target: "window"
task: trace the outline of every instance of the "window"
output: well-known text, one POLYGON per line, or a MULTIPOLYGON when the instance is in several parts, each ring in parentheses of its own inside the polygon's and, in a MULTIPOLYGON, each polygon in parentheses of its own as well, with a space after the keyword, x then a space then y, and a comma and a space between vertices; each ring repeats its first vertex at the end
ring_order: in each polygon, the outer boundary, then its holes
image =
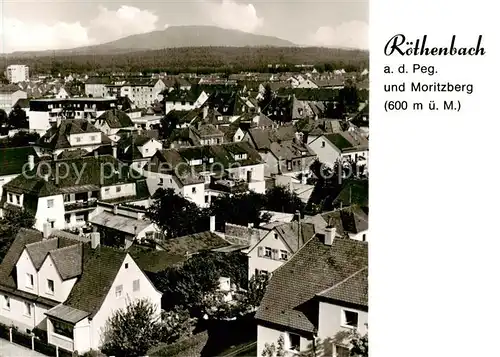
POLYGON ((335 346, 335 349, 336 357, 349 357, 350 355, 350 350, 347 348, 343 346, 335 346))
POLYGON ((296 351, 300 351, 300 336, 295 334, 289 333, 290 350, 296 351))
POLYGON ((120 298, 122 297, 123 287, 122 285, 117 285, 119 286, 116 286, 115 290, 115 294, 116 298, 120 298))
POLYGON ((50 279, 47 279, 47 293, 50 294, 54 294, 54 281, 50 279))
POLYGON ((122 192, 121 191, 121 186, 117 186, 116 189, 116 193, 122 192))
POLYGON ((322 141, 321 146, 323 148, 324 148, 326 144, 325 145, 325 141, 322 141))
POLYGON ((73 326, 67 323, 66 323, 59 321, 51 320, 54 329, 54 333, 73 339, 73 326))
POLYGON ((269 247, 265 247, 265 252, 264 256, 270 258, 271 258, 272 254, 272 249, 269 247))
POLYGON ((4 295, 4 301, 3 308, 7 310, 10 310, 10 297, 6 295, 4 295))
POLYGON ((81 138, 80 137, 76 137, 76 141, 77 143, 81 142, 81 138))
POLYGON ((49 221, 50 228, 53 228, 51 229, 55 228, 55 221, 49 221))
POLYGON ((366 240, 366 234, 363 234, 362 237, 362 241, 365 242, 366 240))
POLYGON ((96 137, 97 136, 91 136, 90 139, 91 141, 95 141, 96 137))
POLYGON ((286 260, 284 261, 288 260, 288 252, 285 250, 281 250, 280 252, 280 256, 281 260, 286 260))
POLYGON ((105 188, 105 190, 104 190, 107 195, 110 191, 110 189, 109 188, 105 188))
POLYGON ((193 187, 192 189, 192 193, 195 194, 196 192, 196 187, 193 187))
POLYGON ((16 195, 16 202, 19 206, 20 204, 20 196, 18 195, 16 195))
POLYGON ((357 328, 358 324, 358 313, 353 311, 343 310, 342 313, 342 326, 347 327, 353 328, 357 328))
POLYGON ((205 195, 205 203, 209 203, 209 196, 207 195, 205 195))
POLYGON ((135 292, 140 290, 140 280, 138 279, 136 280, 134 280, 133 283, 133 291, 135 292))
POLYGON ((31 317, 32 313, 32 309, 31 304, 32 303, 24 302, 24 315, 30 317, 31 317))
POLYGON ((277 239, 278 239, 278 233, 274 233, 274 238, 277 239))
POLYGON ((10 193, 8 194, 9 198, 9 202, 13 202, 13 195, 10 193))
POLYGON ((145 153, 148 153, 149 151, 149 149, 147 147, 145 150, 145 153))
POLYGON ((159 183, 158 184, 159 186, 163 186, 163 178, 159 178, 159 183))
POLYGON ((125 269, 128 269, 128 263, 125 263, 125 269))
POLYGON ((33 274, 31 274, 27 273, 26 276, 26 287, 31 288, 33 288, 34 284, 34 278, 33 274))
POLYGON ((52 199, 48 199, 47 202, 47 208, 53 208, 54 204, 54 200, 52 199))

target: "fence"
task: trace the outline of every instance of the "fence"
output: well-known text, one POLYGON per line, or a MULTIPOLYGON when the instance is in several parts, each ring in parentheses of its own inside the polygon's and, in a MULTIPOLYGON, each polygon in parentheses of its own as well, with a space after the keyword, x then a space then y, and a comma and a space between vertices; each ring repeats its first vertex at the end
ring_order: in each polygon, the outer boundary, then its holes
POLYGON ((67 351, 63 349, 53 345, 48 344, 43 340, 33 334, 29 335, 18 331, 16 328, 12 327, 2 324, 0 324, 0 337, 10 341, 11 342, 22 346, 27 348, 52 357, 72 357, 74 356, 73 352, 67 351))

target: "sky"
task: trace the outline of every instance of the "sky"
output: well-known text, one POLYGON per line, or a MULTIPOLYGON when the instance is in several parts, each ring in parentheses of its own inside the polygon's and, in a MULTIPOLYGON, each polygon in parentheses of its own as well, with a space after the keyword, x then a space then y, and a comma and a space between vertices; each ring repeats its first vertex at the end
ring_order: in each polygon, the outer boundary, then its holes
POLYGON ((0 0, 0 53, 7 53, 18 51, 65 49, 108 42, 130 35, 165 29, 170 26, 183 25, 211 25, 253 33, 279 37, 300 45, 359 48, 368 49, 368 0, 238 0, 166 0, 129 2, 121 0, 108 1, 104 0, 30 0, 0 0))

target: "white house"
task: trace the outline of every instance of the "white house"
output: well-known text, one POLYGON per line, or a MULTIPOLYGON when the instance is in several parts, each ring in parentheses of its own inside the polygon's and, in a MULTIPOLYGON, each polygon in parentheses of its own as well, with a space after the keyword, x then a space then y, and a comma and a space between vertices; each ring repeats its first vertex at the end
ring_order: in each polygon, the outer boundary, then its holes
POLYGON ((136 127, 128 114, 124 112, 115 108, 103 112, 95 121, 93 125, 107 135, 112 140, 116 142, 121 138, 117 135, 120 130, 132 130, 136 127))
POLYGON ((280 268, 274 271, 255 317, 257 321, 257 356, 261 356, 266 344, 277 344, 281 336, 284 341, 284 348, 288 355, 292 355, 311 350, 314 342, 320 339, 324 347, 324 356, 347 357, 351 346, 340 332, 348 332, 355 329, 363 335, 368 332, 368 243, 339 237, 333 228, 328 228, 324 234, 317 234, 311 239, 286 263, 280 268))
POLYGON ((312 224, 295 222, 286 223, 277 222, 271 230, 259 241, 254 245, 242 251, 248 255, 248 266, 249 280, 252 276, 263 274, 270 275, 292 257, 314 234, 314 227, 312 224))
POLYGON ((369 149, 368 144, 368 140, 364 137, 353 132, 342 132, 340 133, 324 134, 311 141, 309 144, 309 148, 318 155, 318 160, 328 166, 334 167, 336 162, 349 163, 355 163, 359 167, 363 167, 367 172, 368 168, 368 153, 369 149))
POLYGON ((13 64, 6 67, 5 73, 6 77, 10 84, 11 83, 15 83, 24 82, 29 80, 29 67, 26 65, 13 64))
POLYGON ((204 91, 198 94, 191 91, 174 91, 166 95, 164 99, 165 105, 165 114, 167 114, 172 110, 184 111, 188 111, 199 108, 206 102, 208 98, 208 94, 204 91))
POLYGON ((148 185, 150 192, 154 192, 159 188, 172 188, 178 194, 202 207, 210 206, 211 197, 226 193, 253 191, 259 193, 265 193, 264 166, 258 152, 245 142, 196 147, 190 147, 175 149, 170 149, 158 151, 144 169, 144 174, 148 179, 148 185))
POLYGON ((121 139, 118 143, 118 158, 131 167, 141 173, 144 167, 151 159, 157 151, 163 149, 163 144, 159 141, 144 135, 136 135, 132 134, 121 139))
POLYGON ((84 242, 77 236, 52 232, 46 227, 43 233, 31 230, 22 229, 17 235, 0 267, 0 285, 2 309, 0 309, 0 318, 3 322, 15 325, 24 332, 29 332, 38 327, 47 331, 48 343, 70 352, 85 353, 91 349, 98 350, 102 343, 102 332, 107 320, 116 311, 139 299, 149 299, 160 313, 162 295, 155 287, 127 252, 100 246, 99 233, 93 233, 89 242, 84 242))
POLYGON ((159 94, 166 88, 165 84, 161 79, 141 78, 130 78, 121 85, 119 89, 121 97, 128 97, 137 108, 149 108, 155 101, 159 99, 159 94))
POLYGON ((22 90, 16 85, 10 84, 12 85, 0 85, 0 109, 3 109, 8 115, 12 109, 17 102, 21 99, 27 99, 27 92, 22 90))

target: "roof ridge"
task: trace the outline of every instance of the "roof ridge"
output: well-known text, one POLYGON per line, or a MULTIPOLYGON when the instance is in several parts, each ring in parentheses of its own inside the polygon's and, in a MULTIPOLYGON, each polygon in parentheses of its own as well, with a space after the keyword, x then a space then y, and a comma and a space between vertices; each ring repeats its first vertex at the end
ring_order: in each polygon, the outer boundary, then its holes
MULTIPOLYGON (((79 246, 84 243, 82 242, 75 241, 74 244, 69 245, 64 247, 59 247, 55 249, 49 251, 48 254, 50 254, 54 252, 57 252, 67 250, 70 248, 74 248, 75 246, 79 246)), ((59 239, 57 236, 56 239, 59 239)))
MULTIPOLYGON (((56 237, 52 238, 50 238, 44 239, 40 241, 31 243, 25 245, 25 247, 37 245, 54 240, 58 240, 58 238, 56 237)), ((39 232, 37 231, 37 233, 41 233, 39 232)))
POLYGON ((368 266, 366 266, 362 268, 349 276, 343 280, 328 288, 315 295, 322 295, 332 290, 351 279, 357 275, 368 269, 368 266))

